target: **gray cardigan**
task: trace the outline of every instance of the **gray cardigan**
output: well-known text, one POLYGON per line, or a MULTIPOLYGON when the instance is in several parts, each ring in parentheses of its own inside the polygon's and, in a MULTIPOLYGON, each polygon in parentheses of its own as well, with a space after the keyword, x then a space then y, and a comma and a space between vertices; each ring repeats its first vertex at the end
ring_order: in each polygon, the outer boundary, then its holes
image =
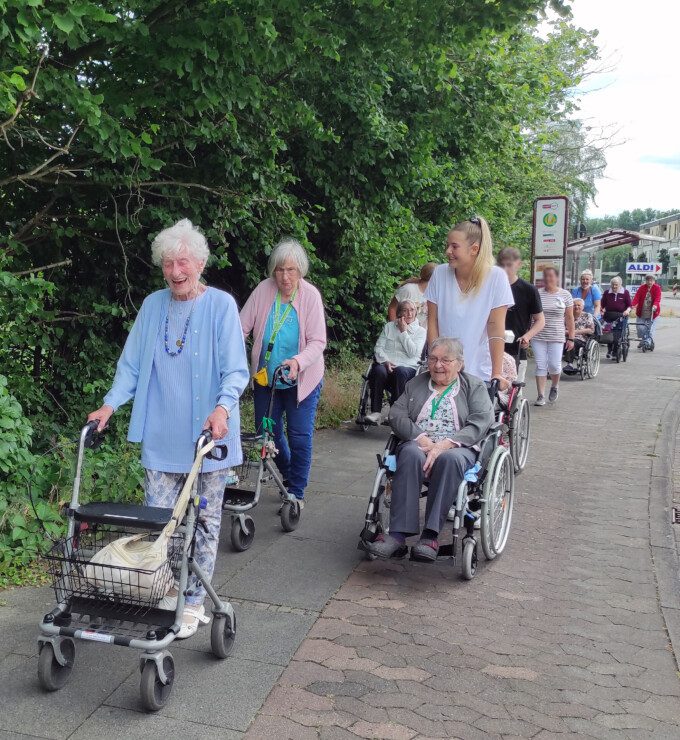
MULTIPOLYGON (((493 408, 485 382, 475 377, 460 372, 459 377, 460 388, 455 401, 461 428, 449 438, 465 447, 472 447, 481 441, 494 420, 493 408)), ((389 415, 389 423, 396 436, 405 441, 413 440, 424 432, 414 423, 432 392, 429 386, 430 376, 429 372, 416 376, 406 384, 405 391, 391 407, 389 415)))

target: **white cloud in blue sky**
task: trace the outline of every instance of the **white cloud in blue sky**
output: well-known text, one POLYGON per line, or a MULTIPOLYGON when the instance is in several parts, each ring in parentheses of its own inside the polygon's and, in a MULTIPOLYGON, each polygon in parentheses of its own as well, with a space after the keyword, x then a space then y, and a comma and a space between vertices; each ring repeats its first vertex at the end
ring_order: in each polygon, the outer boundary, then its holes
POLYGON ((608 126, 617 131, 620 145, 608 149, 605 177, 597 182, 599 192, 595 203, 589 210, 590 214, 614 214, 626 209, 650 207, 661 209, 680 208, 680 3, 675 0, 647 0, 643 3, 620 0, 571 0, 575 23, 583 28, 599 30, 598 43, 605 72, 587 79, 581 87, 581 116, 592 126, 608 126))

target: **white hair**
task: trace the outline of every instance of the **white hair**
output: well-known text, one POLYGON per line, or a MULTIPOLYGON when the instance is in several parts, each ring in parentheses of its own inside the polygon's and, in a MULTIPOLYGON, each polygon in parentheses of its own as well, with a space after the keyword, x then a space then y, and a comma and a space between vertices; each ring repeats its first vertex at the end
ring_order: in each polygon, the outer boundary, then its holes
POLYGON ((305 277, 309 269, 309 261, 305 250, 302 246, 299 241, 293 238, 285 237, 275 246, 270 255, 268 263, 268 273, 269 277, 273 277, 275 269, 289 259, 295 263, 300 273, 300 277, 305 277))
POLYGON ((409 299, 405 299, 405 300, 398 302, 396 312, 397 319, 403 316, 408 306, 412 306, 413 308, 417 310, 417 306, 416 306, 415 302, 409 299))
POLYGON ((622 285, 623 283, 622 278, 619 276, 615 276, 611 278, 610 283, 610 284, 617 283, 622 285))
POLYGON ((583 306, 584 307, 585 306, 585 302, 583 299, 579 298, 575 298, 573 301, 573 304, 576 305, 577 303, 583 306))
POLYGON ((437 347, 442 347, 450 354, 452 359, 458 360, 462 362, 464 361, 464 352, 462 343, 458 338, 443 337, 439 337, 434 340, 430 346, 430 353, 437 347))
POLYGON ((580 277, 587 276, 593 278, 593 272, 589 269, 585 269, 580 273, 580 277))
POLYGON ((200 262, 207 263, 210 253, 206 239, 198 227, 194 226, 189 219, 182 219, 170 227, 163 230, 154 238, 151 248, 153 264, 160 266, 165 258, 171 256, 176 256, 184 247, 192 257, 200 262))

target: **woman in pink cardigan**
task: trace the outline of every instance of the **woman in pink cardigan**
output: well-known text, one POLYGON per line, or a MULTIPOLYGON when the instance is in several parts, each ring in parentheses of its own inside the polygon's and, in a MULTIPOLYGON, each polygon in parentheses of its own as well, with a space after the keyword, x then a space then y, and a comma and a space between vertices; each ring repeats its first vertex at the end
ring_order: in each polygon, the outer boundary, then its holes
POLYGON ((323 383, 324 367, 323 353, 326 346, 326 327, 323 303, 319 291, 304 279, 309 267, 307 255, 299 242, 293 239, 283 239, 270 254, 268 269, 270 277, 262 281, 251 294, 240 314, 244 337, 253 332, 252 367, 256 429, 261 431, 262 419, 266 416, 274 370, 281 365, 285 367, 288 383, 277 382, 272 413, 275 441, 278 452, 275 461, 289 492, 297 497, 302 508, 311 465, 313 436, 316 411, 323 383), (284 413, 286 417, 286 434, 283 423, 284 413))

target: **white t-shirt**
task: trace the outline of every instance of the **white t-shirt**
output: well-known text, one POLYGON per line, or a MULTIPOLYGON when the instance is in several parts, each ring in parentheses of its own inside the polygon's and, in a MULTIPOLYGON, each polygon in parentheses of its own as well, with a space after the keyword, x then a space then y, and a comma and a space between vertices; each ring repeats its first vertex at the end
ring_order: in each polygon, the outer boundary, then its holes
POLYGON ((417 318, 420 326, 427 328, 427 303, 425 299, 425 294, 420 291, 417 283, 406 283, 398 288, 395 292, 395 298, 400 302, 406 300, 410 300, 416 305, 417 313, 417 318))
POLYGON ((487 333, 487 324, 490 313, 495 308, 515 305, 507 275, 501 267, 493 266, 478 292, 466 295, 461 292, 453 270, 447 263, 436 267, 425 294, 425 299, 437 305, 439 336, 457 338, 462 342, 465 356, 465 371, 485 381, 490 381, 492 366, 487 333))

